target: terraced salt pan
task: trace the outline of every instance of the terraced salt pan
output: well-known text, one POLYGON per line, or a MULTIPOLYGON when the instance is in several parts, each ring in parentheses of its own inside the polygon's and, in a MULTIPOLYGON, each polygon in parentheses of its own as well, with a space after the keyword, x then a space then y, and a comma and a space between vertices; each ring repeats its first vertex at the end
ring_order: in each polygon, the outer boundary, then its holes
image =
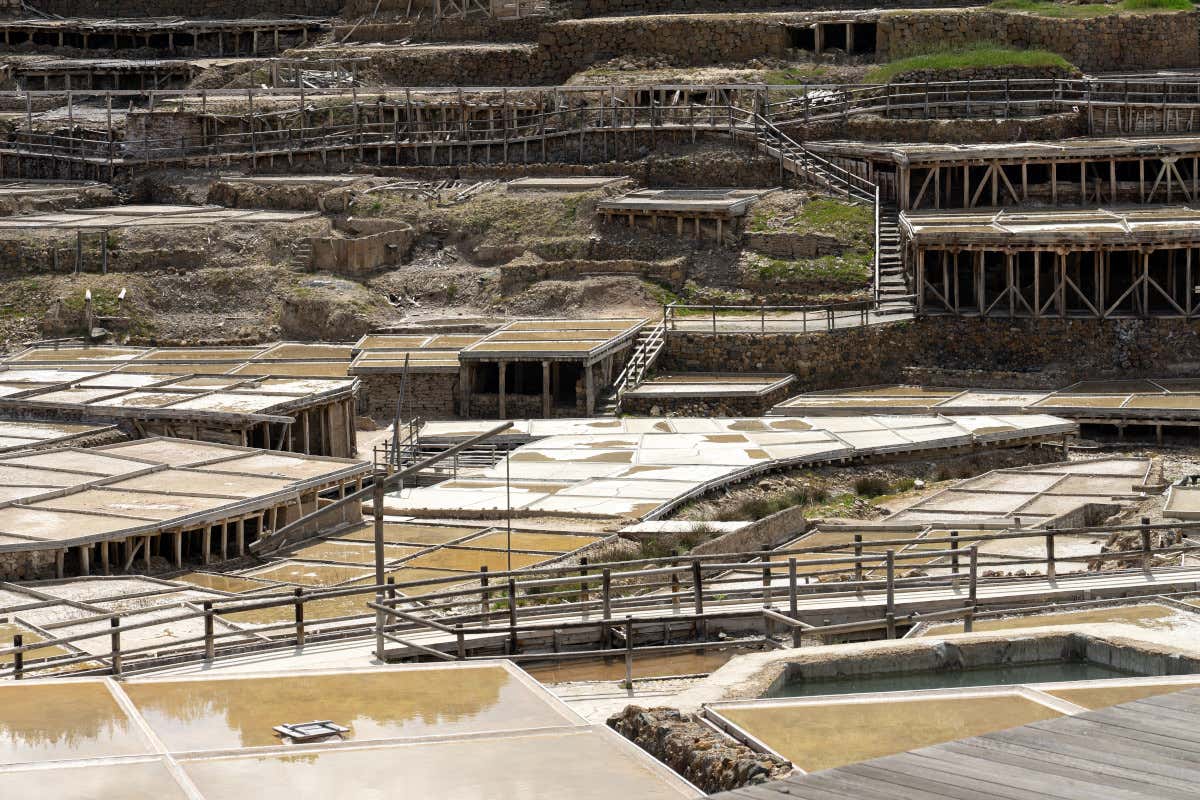
MULTIPOLYGON (((1158 604, 1128 605, 1073 611, 974 620, 973 632, 1007 631, 1033 628, 1069 626, 1073 627, 1092 624, 1113 624, 1130 625, 1148 630, 1168 632, 1194 629, 1200 633, 1200 615, 1189 614, 1174 608, 1158 604)), ((964 632, 962 623, 948 623, 931 626, 916 635, 922 637, 932 637, 964 632)))
MULTIPOLYGON (((466 527, 416 524, 410 523, 384 523, 384 541, 390 543, 403 543, 433 545, 456 541, 481 532, 485 529, 474 527, 466 527)), ((374 542, 374 525, 365 525, 352 530, 336 534, 336 538, 357 541, 374 542)))
POLYGON ((888 517, 887 523, 901 523, 957 519, 1008 521, 1020 516, 1024 525, 1043 524, 1089 504, 1119 505, 1139 496, 1135 488, 1145 483, 1150 467, 1150 459, 1128 458, 1106 458, 1087 461, 1039 465, 1031 467, 997 470, 959 482, 953 486, 918 501, 888 517))
POLYGON ((360 567, 319 564, 294 561, 284 561, 267 568, 246 573, 247 577, 292 583, 304 586, 320 587, 331 586, 367 577, 373 573, 360 567))
POLYGON ((253 784, 260 800, 291 800, 295 795, 291 786, 302 785, 318 796, 370 796, 373 790, 403 775, 405 792, 413 797, 464 796, 477 800, 505 800, 518 797, 524 800, 609 800, 613 797, 664 800, 698 796, 673 779, 667 779, 652 765, 625 749, 614 750, 602 731, 584 730, 549 734, 528 734, 365 748, 325 750, 303 759, 282 755, 185 761, 185 771, 204 795, 210 798, 228 797, 253 784))
POLYGON ((718 713, 805 771, 810 772, 842 766, 944 742, 966 738, 1061 716, 1058 711, 1014 692, 988 695, 964 695, 952 698, 884 700, 867 696, 859 700, 794 703, 773 701, 721 706, 718 713))
POLYGON ((121 708, 104 681, 76 680, 55 684, 32 684, 10 683, 0 686, 0 706, 4 711, 0 716, 0 765, 30 762, 42 763, 59 760, 150 754, 154 750, 130 718, 121 708))
POLYGON ((1200 686, 1200 682, 1173 683, 1142 683, 1119 686, 1060 688, 1043 688, 1039 690, 1055 697, 1088 709, 1099 709, 1200 686))
POLYGON ((175 780, 161 759, 130 761, 124 760, 118 763, 85 763, 81 765, 59 766, 54 767, 54 780, 47 781, 45 772, 38 770, 27 770, 0 772, 0 795, 7 797, 36 797, 42 800, 78 800, 82 798, 106 798, 119 797, 125 800, 190 800, 189 795, 175 780))
MULTIPOLYGON (((385 512, 404 515, 441 514, 453 511, 498 512, 508 507, 533 513, 572 514, 640 519, 658 516, 692 493, 781 464, 799 464, 888 453, 915 453, 928 448, 997 444, 1008 440, 1070 432, 1074 425, 1052 417, 1023 415, 1015 416, 869 416, 850 418, 764 418, 730 419, 698 418, 591 420, 538 420, 517 422, 507 436, 534 439, 511 453, 507 461, 485 471, 483 477, 403 490, 386 498, 385 512), (505 493, 506 473, 511 479, 512 493, 505 493)), ((489 430, 488 421, 429 422, 422 430, 422 438, 449 442, 489 430)))
POLYGON ((352 681, 336 675, 277 676, 214 681, 199 679, 146 681, 126 684, 124 689, 159 739, 172 751, 183 752, 271 746, 280 742, 272 728, 283 720, 334 719, 351 728, 343 738, 354 741, 485 732, 509 726, 527 728, 564 726, 568 721, 556 707, 548 705, 514 675, 499 667, 482 667, 465 674, 458 670, 433 669, 356 673, 352 681))

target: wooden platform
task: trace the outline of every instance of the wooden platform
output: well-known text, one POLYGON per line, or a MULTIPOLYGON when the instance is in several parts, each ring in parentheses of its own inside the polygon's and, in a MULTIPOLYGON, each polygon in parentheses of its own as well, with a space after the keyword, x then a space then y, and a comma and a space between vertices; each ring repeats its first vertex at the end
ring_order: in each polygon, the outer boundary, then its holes
POLYGON ((1195 798, 1200 784, 1200 689, 1193 689, 1060 718, 851 765, 714 795, 725 800, 842 800, 849 797, 858 800, 992 800, 1095 800, 1099 798, 1131 800, 1157 800, 1195 798))

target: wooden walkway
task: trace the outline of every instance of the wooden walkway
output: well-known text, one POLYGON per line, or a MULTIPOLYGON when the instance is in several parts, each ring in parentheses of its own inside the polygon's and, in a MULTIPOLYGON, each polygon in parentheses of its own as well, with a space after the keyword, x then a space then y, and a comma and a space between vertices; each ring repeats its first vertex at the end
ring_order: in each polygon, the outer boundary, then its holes
POLYGON ((1200 797, 1200 689, 1191 689, 1072 716, 1068 716, 905 753, 710 796, 727 800, 908 800, 1190 800, 1200 797))

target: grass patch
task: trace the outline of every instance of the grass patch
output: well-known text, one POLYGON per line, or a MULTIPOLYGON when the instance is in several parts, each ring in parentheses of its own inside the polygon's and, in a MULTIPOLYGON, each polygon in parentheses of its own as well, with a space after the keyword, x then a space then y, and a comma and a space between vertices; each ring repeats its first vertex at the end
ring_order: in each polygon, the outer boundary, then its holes
POLYGON ((829 255, 806 259, 790 260, 773 259, 751 254, 750 266, 759 281, 780 283, 793 290, 806 287, 828 291, 850 291, 862 288, 870 280, 873 268, 873 253, 869 251, 851 251, 836 255, 829 255))
POLYGON ((803 487, 763 497, 749 498, 733 506, 721 510, 715 518, 719 521, 759 520, 783 510, 799 506, 810 506, 825 502, 829 497, 825 489, 803 487))
POLYGON ((866 80, 872 83, 885 83, 906 72, 925 70, 943 71, 969 69, 1014 67, 1075 69, 1062 55, 1044 50, 1017 50, 984 43, 971 47, 916 55, 882 65, 868 73, 866 80))
POLYGON ((821 65, 808 65, 768 71, 762 76, 762 82, 771 85, 801 85, 811 83, 825 76, 829 73, 828 67, 821 65))
POLYGON ((1045 0, 994 0, 989 7, 998 10, 1017 11, 1055 18, 1092 18, 1127 13, 1154 13, 1188 11, 1194 10, 1195 4, 1190 0, 1123 0, 1117 3, 1062 4, 1045 0))
POLYGON ((862 204, 849 203, 829 198, 817 198, 809 200, 795 213, 780 213, 781 209, 769 199, 756 204, 747 228, 753 233, 788 232, 811 233, 832 236, 848 244, 868 244, 873 233, 874 217, 872 208, 862 204))

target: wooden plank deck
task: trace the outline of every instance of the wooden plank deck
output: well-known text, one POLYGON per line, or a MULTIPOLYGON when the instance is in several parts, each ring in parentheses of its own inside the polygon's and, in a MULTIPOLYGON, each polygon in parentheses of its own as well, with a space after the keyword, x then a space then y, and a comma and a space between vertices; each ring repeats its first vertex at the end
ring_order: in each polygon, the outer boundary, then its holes
POLYGON ((710 796, 724 800, 782 800, 785 796, 802 800, 1099 800, 1192 800, 1200 795, 1200 689, 1193 689, 1046 721, 806 775, 797 775, 775 782, 710 796))

